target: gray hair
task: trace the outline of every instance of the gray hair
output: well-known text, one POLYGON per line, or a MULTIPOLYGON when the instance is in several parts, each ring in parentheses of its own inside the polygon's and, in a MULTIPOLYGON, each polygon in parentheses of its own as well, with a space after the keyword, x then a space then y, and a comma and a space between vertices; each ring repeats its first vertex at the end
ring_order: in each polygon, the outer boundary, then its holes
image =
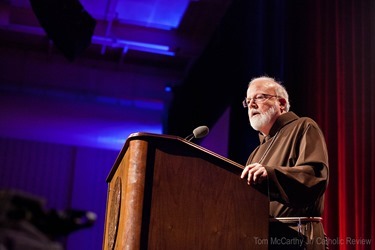
POLYGON ((274 78, 266 76, 260 76, 262 77, 253 78, 250 82, 248 86, 249 86, 254 82, 260 80, 269 82, 275 85, 275 91, 277 96, 280 97, 281 97, 286 100, 285 110, 287 113, 290 109, 289 97, 288 93, 286 89, 282 84, 282 83, 275 80, 274 78))

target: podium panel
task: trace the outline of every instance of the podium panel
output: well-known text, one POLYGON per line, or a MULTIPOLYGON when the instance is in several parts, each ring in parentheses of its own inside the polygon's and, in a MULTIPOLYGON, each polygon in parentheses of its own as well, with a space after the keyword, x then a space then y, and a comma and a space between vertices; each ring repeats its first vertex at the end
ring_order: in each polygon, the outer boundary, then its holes
POLYGON ((267 197, 249 186, 240 177, 242 166, 195 144, 178 137, 141 133, 131 134, 126 142, 108 176, 108 190, 103 249, 107 250, 118 249, 151 249, 171 250, 212 249, 268 249, 267 244, 259 244, 260 240, 268 238, 268 227, 269 205, 267 197))

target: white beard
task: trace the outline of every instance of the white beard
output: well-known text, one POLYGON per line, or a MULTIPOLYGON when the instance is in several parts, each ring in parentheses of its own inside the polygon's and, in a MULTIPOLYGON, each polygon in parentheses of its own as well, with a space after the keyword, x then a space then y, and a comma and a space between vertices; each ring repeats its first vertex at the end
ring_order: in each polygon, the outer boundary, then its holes
POLYGON ((258 115, 254 116, 250 118, 250 123, 253 129, 258 131, 262 130, 260 129, 272 121, 271 120, 277 112, 277 110, 275 106, 273 106, 270 108, 265 112, 258 115))

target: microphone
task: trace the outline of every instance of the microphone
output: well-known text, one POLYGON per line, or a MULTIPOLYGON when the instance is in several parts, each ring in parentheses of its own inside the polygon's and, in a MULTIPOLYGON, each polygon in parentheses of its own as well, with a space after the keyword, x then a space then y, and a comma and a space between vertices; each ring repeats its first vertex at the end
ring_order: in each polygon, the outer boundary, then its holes
POLYGON ((206 136, 209 132, 209 128, 206 126, 200 126, 196 128, 195 128, 192 133, 193 134, 191 134, 185 138, 186 140, 190 141, 194 138, 202 138, 206 136))

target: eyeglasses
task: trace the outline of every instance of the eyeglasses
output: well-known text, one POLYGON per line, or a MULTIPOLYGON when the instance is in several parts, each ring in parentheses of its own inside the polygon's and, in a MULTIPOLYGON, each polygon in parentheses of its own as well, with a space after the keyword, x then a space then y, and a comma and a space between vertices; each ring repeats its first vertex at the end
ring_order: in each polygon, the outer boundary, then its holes
POLYGON ((279 97, 276 95, 262 94, 258 94, 252 98, 245 98, 242 102, 244 108, 248 108, 251 103, 252 99, 254 102, 255 103, 262 103, 269 99, 275 97, 279 97))

